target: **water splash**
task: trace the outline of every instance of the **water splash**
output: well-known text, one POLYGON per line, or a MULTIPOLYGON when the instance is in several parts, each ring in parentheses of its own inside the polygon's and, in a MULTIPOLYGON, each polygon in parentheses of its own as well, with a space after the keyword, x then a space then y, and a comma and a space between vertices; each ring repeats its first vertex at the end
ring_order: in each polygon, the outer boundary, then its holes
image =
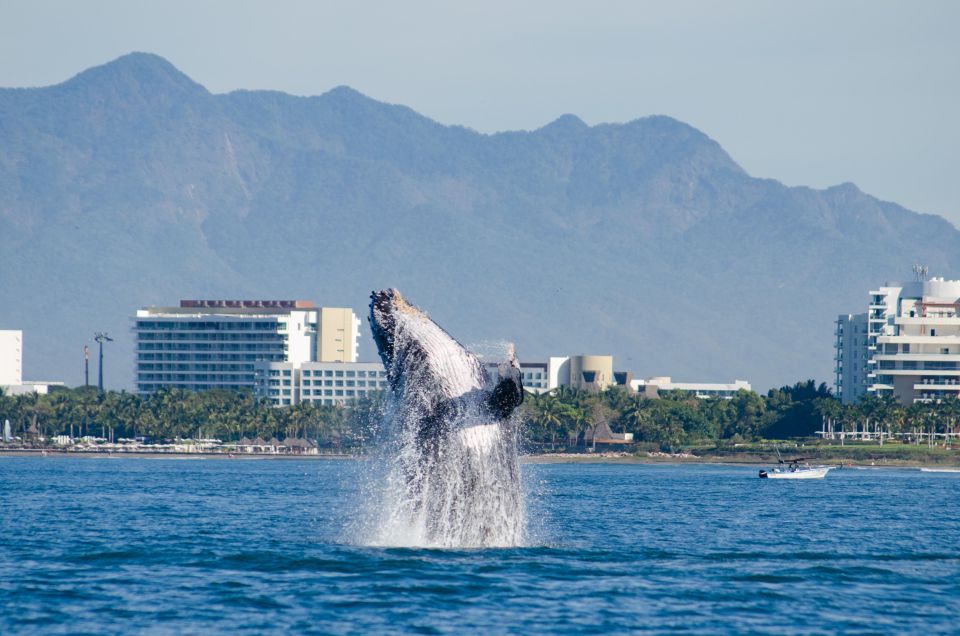
MULTIPOLYGON (((391 314, 389 372, 395 381, 390 401, 383 418, 381 451, 371 464, 363 490, 365 503, 358 537, 362 543, 379 546, 456 548, 469 547, 509 547, 523 545, 526 524, 524 501, 518 462, 516 421, 511 417, 500 419, 492 416, 488 403, 495 377, 488 378, 478 357, 459 344, 422 312, 408 309, 391 314)), ((504 346, 500 356, 505 364, 513 364, 512 349, 504 346)), ((488 363, 494 358, 488 353, 485 358, 488 363)))

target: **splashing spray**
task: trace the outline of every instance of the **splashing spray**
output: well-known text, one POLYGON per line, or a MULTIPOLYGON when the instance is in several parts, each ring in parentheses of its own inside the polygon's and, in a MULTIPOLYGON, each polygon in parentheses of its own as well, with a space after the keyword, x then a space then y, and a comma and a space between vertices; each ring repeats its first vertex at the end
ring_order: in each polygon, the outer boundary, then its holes
POLYGON ((391 387, 391 398, 384 420, 387 437, 380 460, 375 463, 381 472, 366 494, 370 506, 365 541, 373 545, 439 547, 509 547, 523 544, 525 519, 517 449, 517 427, 512 414, 524 398, 519 371, 511 346, 497 365, 485 365, 422 312, 405 301, 395 289, 372 293, 370 323, 391 387))

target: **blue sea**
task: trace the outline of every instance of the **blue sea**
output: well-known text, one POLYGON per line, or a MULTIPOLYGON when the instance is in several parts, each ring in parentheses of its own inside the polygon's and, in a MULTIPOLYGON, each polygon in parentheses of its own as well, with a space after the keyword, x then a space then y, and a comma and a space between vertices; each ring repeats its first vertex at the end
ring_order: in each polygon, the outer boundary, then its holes
POLYGON ((365 463, 357 460, 183 460, 118 458, 2 457, 0 467, 0 633, 122 634, 553 633, 691 632, 696 633, 960 633, 960 475, 890 469, 832 471, 823 481, 770 481, 757 479, 757 468, 707 465, 527 464, 522 467, 528 492, 529 547, 475 550, 384 549, 357 545, 349 522, 356 517, 365 463))

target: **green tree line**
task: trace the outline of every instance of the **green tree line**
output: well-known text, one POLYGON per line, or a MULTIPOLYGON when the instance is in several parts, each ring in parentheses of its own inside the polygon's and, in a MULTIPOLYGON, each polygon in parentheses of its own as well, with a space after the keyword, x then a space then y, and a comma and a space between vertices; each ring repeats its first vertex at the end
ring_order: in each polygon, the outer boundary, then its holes
POLYGON ((308 403, 285 407, 274 407, 266 400, 257 400, 250 393, 218 390, 196 392, 167 388, 146 396, 123 392, 108 391, 101 394, 93 386, 53 391, 44 395, 32 393, 13 396, 0 393, 0 424, 9 419, 13 435, 26 441, 59 435, 100 437, 113 440, 144 437, 156 441, 183 439, 215 438, 224 441, 237 441, 243 438, 282 439, 289 437, 315 440, 322 445, 341 447, 359 446, 371 436, 380 419, 382 404, 379 396, 360 399, 349 408, 337 405, 315 405, 308 403))
MULTIPOLYGON (((531 449, 581 445, 588 430, 605 422, 613 431, 632 433, 635 440, 673 450, 685 445, 810 437, 821 431, 850 434, 883 431, 885 435, 939 436, 946 440, 944 433, 960 435, 960 400, 953 398, 904 406, 892 398, 867 395, 854 405, 841 405, 825 385, 809 380, 759 394, 742 389, 730 399, 700 399, 681 391, 662 393, 659 399, 650 399, 616 386, 600 392, 563 388, 541 395, 527 395, 518 415, 523 437, 531 449)), ((104 437, 112 440, 143 437, 155 441, 213 438, 221 440, 307 438, 329 447, 354 448, 376 440, 384 410, 384 395, 363 398, 347 406, 301 404, 279 408, 248 393, 216 390, 198 392, 164 389, 147 396, 111 391, 100 394, 92 387, 55 390, 48 394, 4 395, 0 390, 0 423, 9 419, 13 434, 25 441, 59 435, 104 437)))
POLYGON ((860 432, 871 433, 882 442, 881 430, 887 435, 932 433, 936 435, 960 433, 960 401, 951 396, 938 402, 916 403, 905 407, 891 397, 879 398, 869 393, 856 404, 842 406, 825 384, 809 380, 768 391, 766 396, 742 389, 730 399, 715 398, 701 399, 682 391, 661 393, 660 399, 651 399, 616 386, 600 392, 562 388, 547 394, 528 396, 521 409, 525 438, 535 446, 554 447, 581 443, 587 430, 601 423, 608 423, 613 431, 632 433, 635 441, 656 444, 667 450, 700 443, 734 442, 809 437, 823 431, 854 434, 860 432))

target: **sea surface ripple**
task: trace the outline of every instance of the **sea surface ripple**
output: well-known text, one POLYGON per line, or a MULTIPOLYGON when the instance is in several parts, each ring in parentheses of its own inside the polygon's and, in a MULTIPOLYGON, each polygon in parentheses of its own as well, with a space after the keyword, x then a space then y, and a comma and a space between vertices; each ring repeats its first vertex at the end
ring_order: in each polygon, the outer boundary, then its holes
POLYGON ((522 467, 528 491, 529 547, 480 550, 380 549, 353 544, 350 521, 356 513, 364 462, 352 460, 177 460, 0 457, 0 633, 149 634, 390 633, 547 633, 685 632, 696 633, 956 633, 960 627, 960 475, 901 470, 840 470, 816 482, 758 480, 755 467, 616 464, 527 464, 522 467))

